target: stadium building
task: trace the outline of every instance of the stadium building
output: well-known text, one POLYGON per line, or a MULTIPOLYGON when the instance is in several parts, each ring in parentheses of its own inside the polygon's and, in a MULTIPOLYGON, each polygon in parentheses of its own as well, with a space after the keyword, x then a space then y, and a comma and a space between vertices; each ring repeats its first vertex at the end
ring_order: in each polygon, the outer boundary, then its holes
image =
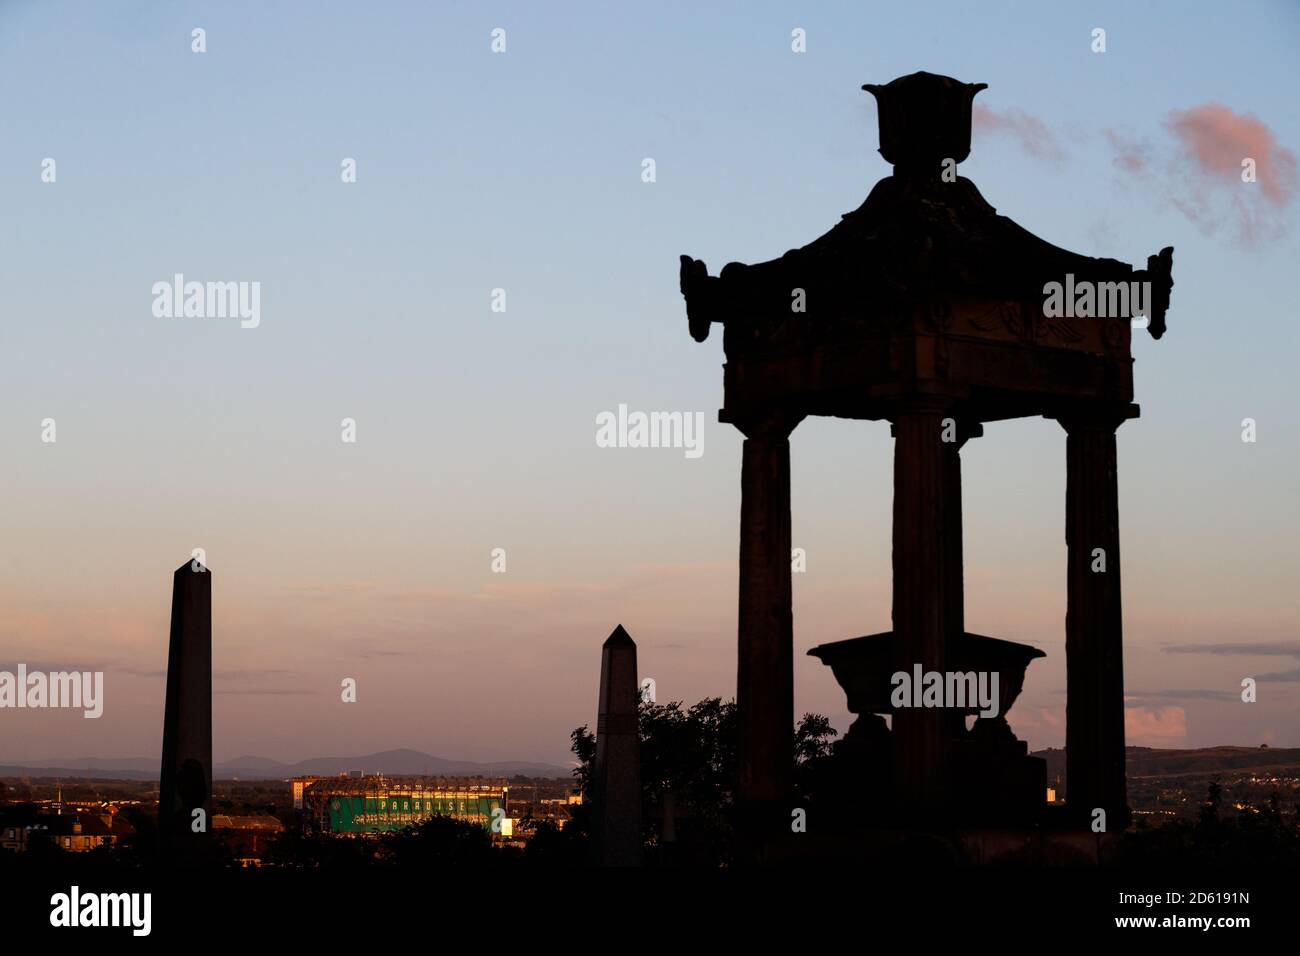
POLYGON ((360 777, 347 776, 321 778, 305 784, 302 790, 302 809, 307 827, 317 833, 359 835, 395 832, 437 815, 478 823, 491 831, 494 815, 500 822, 494 832, 507 838, 512 834, 512 821, 505 817, 509 789, 505 780, 425 778, 391 778, 376 775, 360 777))

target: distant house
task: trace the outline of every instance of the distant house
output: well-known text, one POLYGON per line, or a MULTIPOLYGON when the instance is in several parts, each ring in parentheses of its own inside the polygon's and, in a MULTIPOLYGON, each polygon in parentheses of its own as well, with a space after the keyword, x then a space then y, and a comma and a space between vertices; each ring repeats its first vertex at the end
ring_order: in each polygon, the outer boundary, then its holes
POLYGON ((100 812, 80 812, 69 814, 50 814, 6 815, 0 825, 0 847, 19 852, 27 850, 35 839, 47 839, 63 850, 69 852, 85 852, 102 846, 118 844, 135 833, 134 827, 110 808, 100 812))
POLYGON ((260 865, 262 854, 265 850, 267 842, 282 832, 284 828, 280 820, 268 814, 247 815, 237 816, 218 814, 212 817, 213 834, 228 845, 233 857, 244 866, 260 865))
POLYGON ((39 826, 40 815, 33 806, 11 807, 0 811, 0 849, 11 852, 22 852, 26 850, 30 832, 34 826, 39 826))

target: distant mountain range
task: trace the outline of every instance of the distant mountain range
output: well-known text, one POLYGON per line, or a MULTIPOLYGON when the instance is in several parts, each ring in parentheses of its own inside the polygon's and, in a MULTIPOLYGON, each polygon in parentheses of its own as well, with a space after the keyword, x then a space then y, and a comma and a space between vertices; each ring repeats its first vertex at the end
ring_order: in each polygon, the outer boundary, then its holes
MULTIPOLYGON (((507 777, 517 775, 536 777, 569 777, 571 772, 569 767, 525 761, 478 762, 448 759, 409 749, 398 749, 360 756, 317 757, 290 764, 262 757, 248 755, 214 763, 213 771, 215 779, 281 779, 301 775, 335 775, 350 771, 394 775, 465 776, 507 777)), ((36 762, 0 763, 0 777, 91 777, 103 779, 149 780, 158 778, 159 758, 81 758, 57 761, 57 765, 49 766, 36 762)))
MULTIPOLYGON (((300 775, 335 775, 349 771, 403 775, 508 777, 518 775, 534 777, 570 777, 572 768, 530 761, 477 762, 447 759, 409 749, 397 749, 360 756, 317 757, 290 764, 250 754, 214 764, 214 776, 218 779, 277 780, 300 775)), ((1222 746, 1198 749, 1162 749, 1130 746, 1126 750, 1127 771, 1130 778, 1300 767, 1300 748, 1281 748, 1222 746)), ((0 763, 0 777, 89 777, 101 779, 152 780, 157 778, 159 759, 141 758, 77 758, 49 766, 36 762, 0 763)), ((1049 781, 1065 774, 1065 751, 1051 748, 1032 754, 1046 759, 1049 781)))
MULTIPOLYGON (((1230 771, 1259 770, 1300 767, 1300 748, 1220 746, 1200 749, 1166 749, 1142 747, 1126 747, 1126 772, 1130 779, 1145 777, 1210 774, 1230 771)), ((1050 782, 1059 775, 1063 780, 1065 771, 1065 750, 1056 748, 1050 748, 1031 754, 1047 760, 1047 775, 1050 782)))

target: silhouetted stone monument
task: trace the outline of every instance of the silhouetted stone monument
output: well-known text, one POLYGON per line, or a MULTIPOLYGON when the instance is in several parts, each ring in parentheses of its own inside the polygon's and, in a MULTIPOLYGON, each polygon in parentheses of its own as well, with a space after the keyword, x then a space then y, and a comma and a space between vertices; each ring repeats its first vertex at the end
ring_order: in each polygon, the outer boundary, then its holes
POLYGON ((638 714, 640 691, 637 679, 636 645, 620 624, 603 643, 595 754, 592 784, 593 808, 593 858, 597 864, 607 866, 638 866, 642 859, 640 749, 638 714))
POLYGON ((211 635, 211 572, 196 561, 187 562, 175 571, 174 578, 159 800, 159 830, 164 846, 181 853, 207 844, 211 829, 212 729, 211 635), (196 832, 195 809, 202 810, 202 831, 196 832))
MULTIPOLYGON (((771 823, 788 818, 792 768, 792 628, 789 434, 808 414, 891 422, 894 438, 893 629, 885 634, 889 669, 948 672, 956 660, 1017 672, 1016 691, 1034 649, 964 633, 959 448, 991 421, 1039 415, 1059 422, 1067 432, 1067 802, 1081 824, 1095 807, 1107 810, 1109 830, 1126 826, 1122 663, 1115 429, 1139 411, 1132 401, 1131 319, 1144 312, 1152 337, 1162 336, 1172 282, 1172 247, 1148 258, 1146 270, 1053 247, 997 212, 955 168, 970 152, 972 98, 986 86, 921 72, 867 88, 877 99, 882 156, 895 167, 861 204, 818 240, 757 265, 730 263, 712 278, 703 262, 682 255, 680 277, 691 335, 703 342, 714 322, 724 326, 724 403, 718 417, 744 433, 741 481, 737 700, 740 734, 738 802, 744 827, 767 806, 771 823), (1049 283, 1059 283, 1071 300, 1064 311, 1049 306, 1049 283), (1085 302, 1072 293, 1086 288, 1096 294, 1085 302)), ((934 708, 897 709, 890 730, 870 711, 879 701, 863 698, 867 722, 857 735, 869 752, 892 751, 888 780, 896 812, 926 821, 947 821, 955 803, 991 782, 955 769, 972 740, 960 713, 934 708)), ((1006 770, 1027 787, 1037 773, 1002 720, 976 722, 985 751, 1007 757, 1006 770)), ((869 651, 824 645, 818 655, 839 662, 838 676, 877 657, 875 643, 869 651)))

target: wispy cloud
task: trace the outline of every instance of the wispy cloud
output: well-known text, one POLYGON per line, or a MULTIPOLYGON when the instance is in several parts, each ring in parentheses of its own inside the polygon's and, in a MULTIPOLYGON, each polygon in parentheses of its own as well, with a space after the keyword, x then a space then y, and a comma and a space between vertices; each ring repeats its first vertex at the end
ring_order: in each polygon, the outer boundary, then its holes
POLYGON ((1173 701, 1204 700, 1235 701, 1239 699, 1239 691, 1234 691, 1193 688, 1186 689, 1144 690, 1126 691, 1125 699, 1137 705, 1159 702, 1173 701))
POLYGON ((1049 126, 1041 119, 1022 110, 1014 108, 996 111, 977 103, 973 106, 972 121, 972 132, 979 134, 1009 135, 1014 138, 1026 152, 1035 157, 1055 163, 1061 162, 1065 157, 1065 151, 1049 126))
POLYGON ((1170 645, 1162 649, 1167 653, 1181 653, 1246 656, 1291 656, 1300 657, 1300 641, 1282 641, 1278 642, 1244 643, 1216 642, 1218 643, 1170 645))
POLYGON ((358 656, 362 658, 383 658, 412 656, 413 651, 396 650, 377 648, 367 648, 358 652, 358 656))
MULTIPOLYGON (((1238 113, 1223 104, 1211 102, 1167 112, 1155 136, 1140 137, 1114 128, 1101 131, 1121 180, 1138 187, 1156 206, 1174 209, 1207 236, 1226 231, 1230 239, 1247 248, 1283 237, 1289 228, 1288 212, 1300 188, 1300 166, 1295 153, 1283 146, 1267 123, 1250 113, 1238 113), (1253 163, 1254 181, 1242 178, 1244 162, 1253 163)), ((1057 165, 1066 157, 1061 135, 1039 117, 1013 107, 999 112, 978 103, 973 106, 972 129, 978 135, 1011 135, 1028 155, 1057 165)))
POLYGON ((1295 682, 1300 681, 1300 668, 1296 668, 1291 670, 1268 672, 1257 675, 1256 680, 1262 682, 1295 682))
MULTIPOLYGON (((1278 642, 1232 643, 1214 643, 1194 645, 1174 645, 1164 648, 1167 653, 1190 654, 1202 654, 1214 656, 1293 657, 1300 661, 1300 641, 1280 641, 1278 642)), ((1258 682, 1300 682, 1300 666, 1289 670, 1267 672, 1253 675, 1258 682)))
POLYGON ((1176 209, 1205 235, 1213 235, 1226 225, 1233 240, 1246 247, 1283 236, 1287 228, 1286 212, 1295 197, 1299 180, 1296 155, 1281 145, 1269 126, 1253 115, 1237 113, 1220 103, 1207 103, 1184 110, 1171 110, 1161 126, 1170 139, 1162 142, 1136 138, 1112 129, 1104 130, 1117 169, 1128 181, 1137 183, 1160 204, 1176 209), (1255 181, 1243 179, 1244 163, 1253 163, 1255 181))
POLYGON ((1285 206, 1291 202, 1297 186, 1297 161, 1294 154, 1281 146, 1270 128, 1255 116, 1238 114, 1223 104, 1208 103, 1185 110, 1172 110, 1165 124, 1201 171, 1215 178, 1222 176, 1230 182, 1241 182, 1242 162, 1249 157, 1256 162, 1258 185, 1265 201, 1276 206, 1285 206))

